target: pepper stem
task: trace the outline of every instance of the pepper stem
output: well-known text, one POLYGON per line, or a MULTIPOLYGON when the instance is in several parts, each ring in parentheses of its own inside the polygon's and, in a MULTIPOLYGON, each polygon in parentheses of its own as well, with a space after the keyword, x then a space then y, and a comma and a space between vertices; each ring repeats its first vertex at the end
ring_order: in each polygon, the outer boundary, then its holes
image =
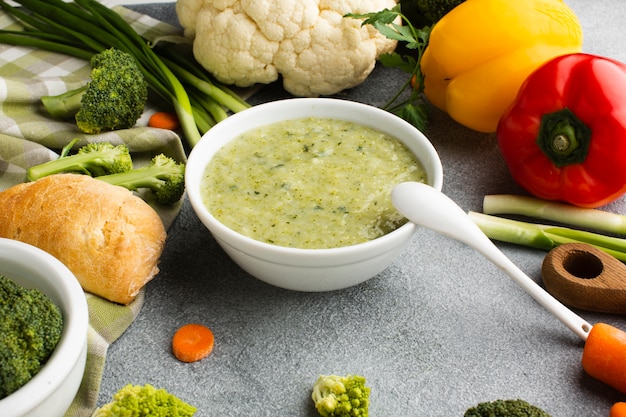
POLYGON ((568 108, 544 115, 541 120, 539 131, 537 139, 537 144, 547 157, 558 167, 584 162, 587 156, 591 139, 591 129, 584 123, 568 108))

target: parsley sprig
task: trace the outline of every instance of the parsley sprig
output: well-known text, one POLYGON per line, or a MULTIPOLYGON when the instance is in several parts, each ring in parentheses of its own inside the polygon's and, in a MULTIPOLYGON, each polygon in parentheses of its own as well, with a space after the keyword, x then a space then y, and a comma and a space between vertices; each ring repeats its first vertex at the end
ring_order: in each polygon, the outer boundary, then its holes
POLYGON ((347 14, 346 17, 364 20, 361 25, 371 25, 387 38, 401 42, 407 53, 400 53, 398 47, 395 52, 383 54, 378 58, 383 66, 398 68, 409 75, 406 81, 401 87, 381 108, 391 112, 408 121, 420 130, 424 130, 428 121, 427 102, 423 95, 424 85, 424 77, 420 67, 420 62, 428 44, 431 27, 427 26, 416 28, 407 16, 402 13, 400 3, 391 9, 385 9, 381 11, 362 14, 347 14), (402 23, 397 22, 398 17, 402 23))

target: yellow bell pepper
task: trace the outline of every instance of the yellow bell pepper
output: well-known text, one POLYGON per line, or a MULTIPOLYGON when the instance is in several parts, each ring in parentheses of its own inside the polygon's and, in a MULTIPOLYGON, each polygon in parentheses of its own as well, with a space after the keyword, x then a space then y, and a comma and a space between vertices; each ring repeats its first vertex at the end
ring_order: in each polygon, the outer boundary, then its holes
POLYGON ((522 84, 528 75, 544 63, 557 56, 581 51, 583 40, 581 25, 574 12, 561 0, 466 0, 437 22, 432 29, 428 46, 421 60, 421 69, 424 76, 424 94, 433 105, 448 113, 453 119, 469 128, 482 132, 495 132, 500 117, 513 102, 522 84))

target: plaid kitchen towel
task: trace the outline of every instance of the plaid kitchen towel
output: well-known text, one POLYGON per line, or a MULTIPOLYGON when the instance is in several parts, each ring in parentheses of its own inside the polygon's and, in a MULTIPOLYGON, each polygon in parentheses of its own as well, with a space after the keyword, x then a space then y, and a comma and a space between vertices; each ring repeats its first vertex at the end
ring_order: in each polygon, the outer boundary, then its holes
MULTIPOLYGON (((180 137, 171 131, 146 127, 147 116, 156 110, 157 105, 149 102, 144 116, 135 128, 94 135, 86 135, 79 132, 74 123, 55 120, 45 114, 40 103, 41 95, 55 95, 84 84, 89 80, 90 66, 86 61, 46 51, 0 44, 0 191, 25 180, 27 167, 57 158, 61 149, 75 138, 82 138, 77 147, 89 142, 107 141, 115 144, 126 143, 130 150, 136 167, 145 164, 156 154, 163 153, 179 161, 187 161, 180 137)), ((95 410, 108 347, 127 329, 140 311, 144 296, 143 292, 128 306, 118 305, 86 293, 89 310, 88 358, 85 373, 80 390, 66 416, 76 417, 89 416, 95 410)), ((136 30, 151 40, 161 36, 178 35, 179 29, 122 7, 116 7, 116 11, 133 24, 136 30)), ((161 216, 166 227, 170 226, 180 209, 180 204, 172 207, 157 206, 153 206, 161 216)), ((0 27, 7 28, 13 24, 11 18, 0 12, 0 27)))

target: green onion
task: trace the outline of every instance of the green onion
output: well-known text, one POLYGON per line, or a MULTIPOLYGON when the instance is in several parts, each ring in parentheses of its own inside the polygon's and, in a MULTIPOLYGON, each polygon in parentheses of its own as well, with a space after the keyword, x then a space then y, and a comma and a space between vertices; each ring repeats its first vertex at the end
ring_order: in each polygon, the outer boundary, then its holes
POLYGON ((7 1, 0 0, 0 8, 15 19, 22 27, 22 31, 0 30, 0 43, 37 48, 86 59, 106 49, 115 48, 131 54, 135 58, 151 89, 158 95, 170 103, 177 114, 185 137, 191 147, 195 146, 204 132, 231 112, 242 111, 250 106, 233 92, 213 81, 203 68, 192 58, 176 54, 176 65, 171 59, 172 53, 159 42, 159 48, 152 48, 147 40, 137 33, 132 26, 113 10, 95 0, 77 0, 70 2, 59 0, 13 0, 22 7, 11 7, 7 1))
POLYGON ((563 203, 548 201, 532 197, 503 194, 501 195, 489 195, 484 197, 483 210, 484 214, 500 214, 519 215, 556 222, 613 234, 626 234, 626 216, 597 209, 583 208, 563 203))
POLYGON ((561 244, 575 242, 591 244, 622 261, 626 261, 626 239, 603 235, 591 232, 561 227, 523 222, 470 211, 468 215, 490 239, 546 250, 550 250, 561 244))

